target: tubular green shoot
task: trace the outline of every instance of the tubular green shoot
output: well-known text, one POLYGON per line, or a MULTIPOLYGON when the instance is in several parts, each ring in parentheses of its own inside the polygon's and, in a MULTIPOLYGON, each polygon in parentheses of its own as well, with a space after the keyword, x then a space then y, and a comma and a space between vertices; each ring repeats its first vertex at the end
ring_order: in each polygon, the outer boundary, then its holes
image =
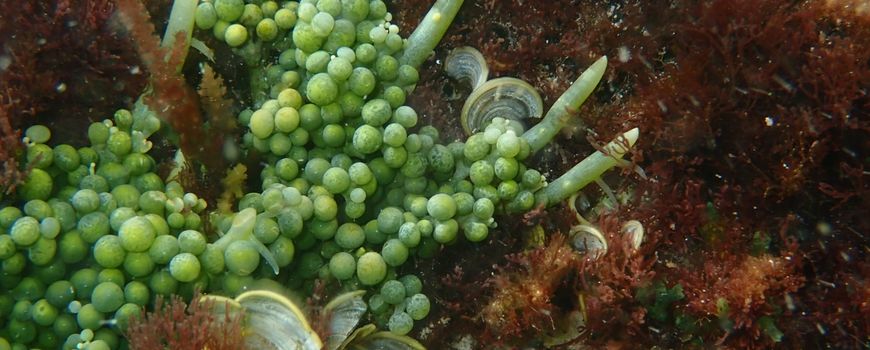
POLYGON ((639 135, 639 128, 634 128, 624 133, 603 147, 604 152, 597 151, 583 160, 559 178, 550 183, 536 194, 536 201, 539 205, 550 206, 568 198, 588 184, 596 180, 606 171, 619 164, 621 159, 636 142, 639 135))
POLYGON ((174 0, 167 27, 161 43, 161 47, 171 52, 176 42, 179 33, 184 33, 184 46, 182 58, 177 69, 180 72, 189 47, 191 43, 196 9, 198 2, 197 0, 174 0))
POLYGON ((416 29, 408 38, 405 49, 399 60, 400 64, 406 64, 411 66, 417 68, 429 57, 435 47, 444 35, 461 7, 463 0, 437 0, 416 29))
POLYGON ((603 56, 594 63, 585 71, 581 75, 555 102, 541 121, 522 135, 528 142, 533 153, 541 149, 548 144, 563 127, 567 125, 572 113, 569 111, 576 111, 593 91, 601 79, 607 66, 607 57, 603 56))

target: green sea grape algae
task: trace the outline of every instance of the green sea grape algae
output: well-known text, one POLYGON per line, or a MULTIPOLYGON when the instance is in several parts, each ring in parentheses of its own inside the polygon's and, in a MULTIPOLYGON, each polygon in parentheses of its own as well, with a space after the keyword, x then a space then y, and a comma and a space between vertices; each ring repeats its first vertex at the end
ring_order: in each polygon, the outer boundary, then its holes
POLYGON ((238 121, 247 128, 240 148, 245 155, 257 154, 263 161, 260 186, 243 195, 232 212, 209 211, 204 200, 186 191, 176 179, 158 177, 149 139, 161 126, 154 112, 141 103, 133 111, 119 110, 113 118, 92 124, 88 134, 89 146, 49 145, 48 129, 37 126, 28 131, 29 149, 40 156, 28 157, 31 175, 20 191, 17 205, 0 209, 0 250, 3 270, 0 306, 21 311, 8 318, 1 335, 11 344, 48 348, 70 348, 99 341, 118 346, 130 309, 143 306, 144 295, 193 295, 193 291, 234 296, 257 285, 259 280, 276 280, 292 290, 308 295, 318 279, 334 290, 366 289, 375 326, 403 335, 428 314, 430 304, 416 275, 399 276, 397 270, 414 258, 429 258, 463 238, 475 243, 486 239, 498 213, 528 211, 536 205, 552 205, 566 198, 615 164, 638 137, 634 129, 548 186, 540 173, 522 162, 550 141, 566 122, 565 109, 578 107, 599 81, 607 61, 602 59, 585 72, 540 124, 528 131, 499 117, 465 142, 443 143, 436 127, 418 127, 418 114, 403 102, 420 78, 417 70, 444 32, 463 1, 439 0, 410 38, 401 38, 382 0, 333 0, 248 3, 238 0, 217 0, 192 6, 174 5, 167 37, 177 37, 195 22, 197 36, 213 35, 233 48, 260 80, 252 83, 253 105, 239 114, 238 121), (31 308, 44 299, 62 315, 52 318, 31 308), (207 216, 221 237, 208 244, 202 217, 207 216), (76 322, 57 324, 74 317, 76 322))

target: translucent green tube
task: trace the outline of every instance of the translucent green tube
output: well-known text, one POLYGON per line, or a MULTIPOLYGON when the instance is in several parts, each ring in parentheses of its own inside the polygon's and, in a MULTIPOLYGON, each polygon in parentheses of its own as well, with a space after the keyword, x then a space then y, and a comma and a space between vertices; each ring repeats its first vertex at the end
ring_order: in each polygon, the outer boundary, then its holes
POLYGON ((412 34, 408 37, 405 49, 399 60, 401 64, 406 64, 418 68, 430 55, 445 33, 461 7, 463 0, 437 0, 412 34))
MULTIPOLYGON (((167 26, 161 42, 161 47, 171 52, 177 40, 178 33, 183 32, 185 41, 182 58, 177 69, 180 73, 191 42, 195 16, 196 8, 198 4, 198 0, 174 0, 167 26)), ((163 58, 168 60, 168 57, 163 58)))
POLYGON ((581 75, 555 102, 541 121, 522 135, 528 142, 533 153, 541 149, 548 144, 563 127, 566 126, 572 114, 571 111, 576 111, 594 90, 601 79, 607 66, 607 57, 603 56, 594 63, 585 71, 581 75))
POLYGON ((624 133, 604 147, 606 154, 598 151, 587 157, 567 172, 536 193, 536 201, 538 205, 550 206, 569 197, 600 177, 606 171, 617 165, 620 160, 637 141, 639 134, 639 128, 634 128, 624 133))

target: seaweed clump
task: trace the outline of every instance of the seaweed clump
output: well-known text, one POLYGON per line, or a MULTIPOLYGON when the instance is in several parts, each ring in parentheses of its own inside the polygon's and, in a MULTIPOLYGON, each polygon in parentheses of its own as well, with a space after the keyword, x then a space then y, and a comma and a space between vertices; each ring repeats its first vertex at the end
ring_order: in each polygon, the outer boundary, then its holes
POLYGON ((486 325, 493 338, 527 338, 553 331, 555 327, 554 317, 560 317, 560 308, 555 305, 554 296, 557 289, 564 288, 571 280, 568 276, 577 270, 581 258, 565 243, 564 235, 553 235, 546 245, 529 251, 510 255, 508 259, 510 263, 497 270, 496 275, 487 282, 494 291, 489 303, 481 311, 480 317, 486 325))
POLYGON ((682 289, 686 297, 672 304, 668 321, 654 324, 662 329, 662 336, 651 340, 668 343, 714 343, 732 347, 769 346, 776 343, 861 347, 860 335, 866 331, 867 317, 861 315, 867 240, 861 234, 870 223, 859 214, 867 204, 867 137, 870 133, 867 90, 870 85, 870 43, 867 39, 867 18, 819 2, 751 1, 713 1, 700 3, 678 2, 670 13, 661 13, 662 3, 626 5, 616 8, 620 24, 615 26, 612 18, 587 24, 590 47, 615 49, 624 59, 618 61, 609 87, 597 97, 614 102, 584 118, 598 133, 635 123, 654 133, 652 141, 641 145, 642 163, 652 181, 645 182, 636 190, 635 217, 644 218, 651 236, 660 239, 657 276, 682 289), (615 123, 598 115, 623 115, 625 120, 615 123), (819 310, 839 310, 834 317, 819 310), (857 288, 843 288, 844 283, 857 283, 857 288))
POLYGON ((226 313, 220 316, 211 311, 215 308, 230 307, 226 305, 216 305, 216 301, 206 298, 200 298, 199 293, 195 293, 190 304, 185 303, 179 295, 170 296, 169 302, 165 302, 162 295, 157 295, 154 306, 154 311, 148 312, 143 310, 141 315, 131 317, 124 334, 129 340, 130 349, 163 349, 193 350, 208 349, 221 350, 240 349, 244 348, 242 323, 243 313, 226 313))
MULTIPOLYGON (((607 54, 612 65, 603 84, 579 112, 581 122, 538 161, 557 171, 590 148, 586 141, 636 125, 653 135, 636 146, 633 162, 642 166, 649 179, 636 187, 618 182, 614 188, 618 198, 633 197, 614 214, 621 219, 640 219, 649 239, 639 253, 646 260, 644 276, 654 276, 648 285, 637 285, 609 276, 606 269, 586 269, 579 276, 616 290, 635 291, 616 298, 596 298, 597 292, 580 284, 575 294, 588 295, 585 342, 600 345, 627 342, 665 346, 710 345, 737 347, 808 344, 849 348, 865 347, 867 324, 867 233, 870 223, 863 213, 870 204, 870 187, 867 182, 870 127, 870 42, 867 7, 853 1, 724 1, 577 2, 568 0, 530 3, 486 1, 466 5, 435 58, 443 59, 453 47, 468 45, 479 48, 488 61, 491 75, 513 75, 540 87, 545 104, 551 103, 593 55, 607 54), (614 327, 613 320, 621 320, 626 327, 614 327)), ((458 114, 464 93, 434 64, 421 71, 421 85, 409 102, 433 120, 458 114), (449 103, 434 106, 433 95, 449 103)), ((563 211, 542 212, 547 231, 565 231, 563 211)), ((413 13, 413 6, 399 5, 398 13, 413 13)), ((505 243, 517 237, 507 233, 505 243)))
POLYGON ((0 189, 8 195, 24 179, 26 172, 15 160, 23 148, 20 139, 20 127, 40 122, 45 123, 60 133, 64 139, 72 139, 83 131, 81 120, 92 120, 93 116, 110 115, 119 107, 132 102, 129 97, 138 95, 145 83, 145 78, 138 68, 139 58, 126 40, 109 29, 109 20, 115 9, 115 2, 106 0, 91 0, 80 2, 58 0, 54 1, 1 2, 0 11, 4 14, 0 24, 0 86, 0 160, 0 189))

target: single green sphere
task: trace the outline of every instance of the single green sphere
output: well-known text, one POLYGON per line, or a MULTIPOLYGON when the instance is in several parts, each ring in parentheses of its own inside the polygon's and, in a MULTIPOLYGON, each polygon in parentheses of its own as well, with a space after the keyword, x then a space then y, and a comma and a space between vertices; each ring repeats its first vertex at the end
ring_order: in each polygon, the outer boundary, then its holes
POLYGON ((203 30, 207 30, 212 28, 216 24, 218 19, 216 10, 213 4, 208 2, 201 2, 197 7, 194 17, 197 28, 203 30))
POLYGON ((258 252, 251 242, 247 241, 234 241, 228 245, 224 254, 224 261, 227 269, 231 272, 240 276, 246 276, 254 272, 259 264, 260 256, 258 252))
POLYGON ((18 187, 19 188, 18 192, 22 200, 28 201, 35 199, 48 200, 53 190, 53 180, 51 175, 44 170, 37 168, 31 169, 26 178, 24 184, 18 187))
POLYGON ((477 186, 482 186, 489 185, 493 181, 494 177, 494 169, 491 163, 485 160, 480 160, 473 163, 470 168, 470 181, 477 186))
POLYGON ((405 295, 413 295, 422 292, 422 282, 418 276, 410 274, 402 277, 398 279, 400 280, 405 288, 405 295))
POLYGON ((53 150, 53 164, 57 165, 62 171, 71 172, 80 166, 80 157, 76 149, 70 145, 62 144, 57 146, 53 150))
POLYGON ((344 252, 339 252, 332 256, 329 263, 329 270, 334 277, 339 280, 346 280, 352 278, 356 270, 356 262, 354 258, 350 253, 344 252))
POLYGON ((92 145, 96 145, 105 144, 109 136, 109 128, 104 124, 100 122, 95 122, 90 124, 87 132, 89 140, 92 145))
POLYGON ((309 81, 307 85, 305 94, 309 101, 319 106, 324 106, 333 102, 338 96, 338 86, 327 73, 317 73, 309 81))
POLYGON ((389 103, 383 99, 375 99, 368 102, 363 106, 362 115, 363 120, 368 124, 376 127, 384 125, 392 117, 392 110, 389 103))
POLYGON ((135 217, 128 220, 122 224, 118 234, 124 249, 131 252, 144 252, 148 250, 157 236, 155 228, 149 220, 143 217, 135 217))
POLYGON ((415 320, 421 320, 427 316, 430 310, 431 305, 429 300, 427 296, 423 294, 417 293, 406 299, 406 305, 405 307, 406 311, 411 318, 415 320))
POLYGON ((238 47, 245 43, 248 38, 248 34, 247 30, 243 25, 239 24, 230 24, 226 29, 224 33, 224 39, 227 44, 231 47, 238 47))
POLYGON ((294 27, 296 23, 297 19, 296 13, 286 8, 282 8, 275 12, 274 17, 276 23, 279 28, 286 30, 294 27))
POLYGON ((280 236, 275 239, 269 246, 269 250, 273 255, 279 267, 284 267, 288 265, 293 261, 295 253, 295 246, 292 240, 284 236, 280 236))
POLYGON ((43 144, 34 144, 27 147, 26 154, 27 166, 34 168, 48 169, 52 163, 54 156, 52 148, 43 144))
POLYGON ((170 275, 180 282, 190 282, 195 280, 200 276, 201 265, 196 256, 188 252, 184 252, 173 257, 169 265, 170 275))
POLYGON ((439 243, 446 244, 452 242, 457 237, 458 229, 458 224, 456 220, 451 219, 437 224, 434 229, 433 238, 439 243))
POLYGON ((118 236, 112 235, 105 235, 98 239, 95 244, 93 250, 93 256, 97 263, 104 268, 116 268, 122 265, 125 259, 126 252, 122 246, 121 240, 118 236))
POLYGON ((178 236, 178 240, 180 251, 193 254, 194 255, 198 255, 205 251, 207 242, 206 237, 201 232, 194 230, 184 230, 178 236))
POLYGON ((351 181, 348 173, 345 169, 338 167, 332 167, 325 172, 322 179, 323 186, 331 193, 334 194, 342 193, 348 189, 351 181))
POLYGON ((374 179, 373 174, 371 170, 366 163, 358 162, 353 164, 349 167, 348 171, 350 178, 353 183, 357 185, 364 185, 369 183, 374 179))
POLYGON ((178 288, 178 281, 173 278, 169 271, 161 270, 151 274, 151 278, 149 280, 149 286, 152 292, 157 295, 162 295, 166 297, 176 292, 178 288))
POLYGON ((410 222, 405 222, 400 228, 398 234, 398 239, 406 246, 410 248, 416 247, 420 242, 421 237, 421 233, 416 223, 410 222))
POLYGON ((46 299, 40 299, 33 304, 31 308, 31 314, 33 321, 39 325, 44 326, 48 326, 52 325, 58 316, 58 309, 54 306, 49 303, 46 299))
MULTIPOLYGON (((135 303, 128 302, 117 309, 114 315, 114 319, 119 330, 125 330, 129 322, 130 318, 135 317, 139 317, 141 314, 143 306, 135 303)), ((96 341, 91 344, 98 342, 96 341)))
MULTIPOLYGON (((85 329, 98 329, 105 318, 104 314, 97 309, 94 304, 84 304, 79 310, 76 317, 80 328, 85 329)), ((120 298, 123 302, 123 293, 120 298)))
POLYGON ((214 6, 217 17, 221 20, 227 22, 233 22, 240 18, 244 10, 244 0, 214 0, 214 6))
POLYGON ((148 304, 150 296, 150 291, 148 287, 144 282, 140 281, 131 281, 126 284, 124 291, 125 299, 128 303, 132 303, 139 306, 145 306, 148 304))
POLYGON ((124 292, 120 286, 112 282, 102 282, 95 287, 91 296, 91 301, 97 311, 104 313, 108 313, 115 312, 125 301, 124 296, 124 292))
POLYGON ((417 123, 418 118, 415 110, 408 106, 399 106, 395 111, 393 117, 393 121, 405 127, 406 129, 415 126, 417 123))
POLYGON ((355 150, 363 154, 370 154, 380 149, 382 142, 381 132, 376 128, 367 124, 359 127, 354 132, 352 141, 355 150))
POLYGON ((0 234, 0 260, 4 260, 11 257, 15 254, 17 250, 16 245, 14 241, 9 234, 0 234))
POLYGON ((49 128, 43 125, 34 125, 25 130, 25 137, 29 138, 30 142, 41 144, 45 143, 49 140, 51 136, 51 132, 49 128))
POLYGON ((89 268, 84 268, 73 273, 70 279, 75 291, 77 299, 82 300, 89 298, 91 295, 93 290, 97 283, 98 273, 96 270, 89 268))
POLYGON ((398 312, 393 314, 390 318, 388 323, 388 327, 390 332, 398 335, 404 335, 410 332, 413 327, 413 320, 411 316, 404 312, 398 312))
POLYGON ((53 239, 42 237, 40 237, 36 242, 27 249, 28 254, 28 258, 35 266, 47 266, 42 268, 47 270, 47 267, 52 262, 57 251, 57 242, 53 239))
POLYGON ((438 193, 430 198, 427 203, 427 211, 432 217, 439 221, 445 221, 451 219, 456 213, 457 208, 455 200, 452 196, 442 193, 438 193))
POLYGON ((382 256, 376 252, 368 252, 359 257, 357 262, 356 271, 358 278, 363 285, 372 286, 378 284, 385 278, 387 270, 387 266, 382 256))
POLYGON ((479 242, 484 240, 488 235, 488 228, 485 224, 478 222, 471 222, 464 226, 464 230, 465 236, 469 241, 474 242, 479 242))
POLYGON ((377 83, 377 80, 372 72, 368 69, 364 67, 356 67, 353 71, 348 79, 348 86, 353 93, 361 97, 368 96, 374 89, 377 83))
POLYGON ((261 8, 256 4, 245 4, 242 15, 237 22, 247 27, 255 27, 263 18, 263 14, 261 8))
POLYGON ((368 307, 371 312, 376 315, 381 315, 388 311, 390 304, 386 303, 383 299, 382 295, 378 294, 373 294, 370 298, 368 302, 368 307))
POLYGON ((122 131, 115 131, 117 132, 111 133, 107 141, 107 149, 115 155, 119 157, 125 156, 131 152, 132 148, 132 140, 130 134, 126 132, 122 131))
POLYGON ((409 249, 399 240, 394 238, 389 240, 382 246, 381 254, 385 263, 390 266, 397 267, 405 263, 409 254, 409 249))
POLYGON ((65 308, 69 302, 71 302, 75 297, 75 289, 70 281, 66 280, 60 280, 54 282, 47 287, 45 295, 46 300, 57 308, 65 308))
POLYGON ((170 235, 160 235, 155 238, 153 243, 149 248, 148 254, 153 261, 158 264, 168 264, 172 258, 180 252, 180 247, 177 237, 170 235))
POLYGON ((278 96, 277 99, 279 106, 283 108, 288 107, 298 110, 303 104, 302 97, 298 90, 294 88, 288 88, 281 91, 278 96))
POLYGON ((39 222, 33 217, 26 216, 17 219, 9 231, 11 237, 17 246, 29 246, 35 243, 39 239, 40 235, 39 222))
POLYGON ((398 232, 400 227, 404 222, 403 211, 396 207, 386 207, 380 211, 377 217, 377 227, 383 233, 392 235, 398 232))
POLYGON ((83 260, 88 255, 89 245, 82 239, 81 234, 77 231, 71 231, 62 235, 59 241, 59 249, 58 253, 61 259, 64 263, 71 264, 77 263, 83 260))
POLYGON ((338 229, 334 237, 336 243, 343 249, 355 249, 360 247, 365 241, 365 233, 362 228, 357 224, 352 222, 348 222, 341 225, 338 229))
MULTIPOLYGON (((277 131, 285 133, 293 132, 299 125, 301 120, 298 111, 293 107, 281 107, 275 114, 274 119, 274 127, 277 131)), ((261 134, 265 134, 265 130, 257 130, 261 134)), ((294 90, 288 89, 284 91, 296 91, 294 90)), ((288 104, 295 104, 295 102, 288 102, 288 104)))
POLYGON ((264 41, 274 41, 278 34, 278 26, 275 20, 269 18, 265 18, 260 21, 256 26, 257 37, 264 41))
POLYGON ((400 304, 405 298, 405 288, 401 281, 395 280, 390 280, 385 282, 384 282, 380 289, 380 293, 384 301, 390 304, 395 305, 400 304))
POLYGON ((328 74, 334 79, 341 82, 345 81, 349 78, 353 71, 353 67, 352 63, 348 60, 344 58, 340 57, 333 57, 328 64, 327 69, 328 74))
POLYGON ((131 252, 126 255, 123 266, 124 269, 130 277, 138 278, 147 276, 152 273, 155 267, 155 263, 147 252, 131 252))

